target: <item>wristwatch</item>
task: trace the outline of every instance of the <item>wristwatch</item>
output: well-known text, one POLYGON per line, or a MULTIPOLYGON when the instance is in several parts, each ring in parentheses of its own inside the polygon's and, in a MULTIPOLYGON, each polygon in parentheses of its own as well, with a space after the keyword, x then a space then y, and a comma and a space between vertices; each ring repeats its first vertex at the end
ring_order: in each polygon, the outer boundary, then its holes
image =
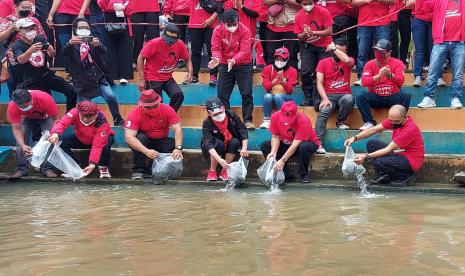
POLYGON ((174 148, 178 150, 183 150, 183 146, 182 145, 178 145, 174 148))
POLYGON ((283 156, 281 159, 285 162, 289 161, 288 160, 288 158, 283 156))
POLYGON ((331 50, 331 52, 333 52, 338 49, 337 48, 335 45, 331 50))

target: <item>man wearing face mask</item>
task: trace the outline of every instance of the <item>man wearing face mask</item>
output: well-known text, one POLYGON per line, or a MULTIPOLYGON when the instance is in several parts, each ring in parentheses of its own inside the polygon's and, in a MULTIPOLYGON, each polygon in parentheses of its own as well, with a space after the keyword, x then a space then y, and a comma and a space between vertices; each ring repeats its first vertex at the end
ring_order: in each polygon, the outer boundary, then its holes
POLYGON ((351 93, 350 82, 350 76, 352 68, 355 63, 354 59, 350 57, 346 54, 347 49, 345 39, 339 38, 328 46, 327 51, 332 53, 332 56, 324 59, 320 61, 316 70, 317 74, 317 86, 318 92, 322 100, 319 105, 319 111, 315 127, 318 138, 320 142, 320 146, 317 151, 318 154, 325 154, 326 152, 322 144, 326 129, 327 122, 331 113, 337 109, 338 113, 336 117, 336 128, 344 130, 350 129, 345 122, 350 113, 352 112, 354 103, 354 98, 351 93))
MULTIPOLYGON (((51 129, 58 117, 58 108, 53 98, 48 94, 44 92, 36 90, 29 91, 24 89, 18 89, 13 92, 11 96, 12 99, 8 106, 8 118, 12 125, 12 131, 17 143, 17 169, 15 173, 10 176, 10 179, 17 179, 28 175, 29 167, 28 159, 32 154, 32 147, 34 143, 33 138, 33 133, 46 131, 51 129)), ((47 177, 58 177, 53 171, 52 166, 46 161, 41 168, 42 173, 47 177)))
POLYGON ((362 78, 362 85, 368 87, 368 93, 364 93, 357 97, 356 102, 365 124, 359 130, 365 130, 374 127, 376 124, 371 112, 371 108, 389 108, 394 105, 398 104, 402 105, 408 110, 410 103, 411 95, 401 91, 401 88, 404 82, 404 73, 405 65, 398 59, 391 57, 392 45, 390 41, 385 39, 380 39, 373 48, 375 59, 367 62, 364 68, 362 78))
POLYGON ((90 149, 88 166, 83 169, 86 176, 92 173, 92 172, 98 164, 100 174, 100 178, 111 178, 108 167, 110 159, 111 147, 114 142, 114 137, 115 133, 111 128, 105 117, 96 104, 89 101, 82 101, 76 107, 69 111, 62 119, 58 121, 50 132, 49 142, 54 144, 60 140, 62 141, 60 147, 71 157, 78 163, 80 162, 71 149, 90 149), (74 132, 70 133, 64 134, 65 130, 72 125, 74 126, 74 132))
POLYGON ((218 180, 217 170, 218 164, 223 168, 219 176, 221 180, 227 181, 229 178, 227 171, 230 163, 234 161, 239 150, 241 148, 240 153, 241 157, 248 158, 248 153, 247 149, 248 145, 248 133, 247 129, 238 116, 231 111, 225 109, 223 104, 218 97, 208 98, 205 104, 208 113, 208 117, 203 121, 202 131, 203 135, 201 141, 201 148, 204 156, 210 163, 210 168, 207 177, 207 181, 214 181, 218 180))
POLYGON ((125 127, 125 140, 131 149, 133 154, 133 169, 132 180, 140 180, 146 175, 151 175, 151 165, 146 163, 147 158, 153 160, 161 153, 168 153, 172 152, 173 159, 182 159, 183 142, 183 134, 180 120, 173 108, 160 102, 162 97, 153 90, 146 90, 141 93, 137 107, 129 112, 125 127), (173 130, 175 139, 168 137, 170 128, 173 130))
POLYGON ((333 21, 331 15, 328 10, 323 7, 314 4, 314 0, 299 0, 296 2, 301 3, 303 9, 296 14, 294 28, 294 32, 298 37, 300 41, 301 73, 302 89, 305 99, 301 106, 309 106, 313 105, 313 96, 316 92, 315 83, 315 70, 319 61, 327 57, 326 47, 332 42, 332 36, 331 38, 333 21))
POLYGON ((75 107, 76 101, 76 95, 72 86, 62 78, 55 75, 55 72, 49 69, 47 64, 46 55, 49 57, 55 57, 55 49, 47 41, 45 37, 37 34, 36 24, 28 18, 18 19, 17 26, 22 35, 21 39, 12 46, 13 53, 16 59, 22 66, 24 74, 24 80, 20 87, 26 89, 32 89, 44 91, 49 93, 53 90, 64 94, 66 98, 66 106, 68 111, 75 107))
POLYGON ((245 124, 248 129, 256 128, 252 122, 253 102, 252 88, 253 78, 252 56, 251 45, 251 35, 249 29, 243 24, 238 21, 238 12, 232 8, 223 12, 223 23, 216 27, 213 32, 212 43, 212 58, 208 65, 210 69, 219 66, 220 73, 217 88, 218 96, 224 104, 227 110, 231 109, 229 100, 235 84, 237 83, 242 99, 242 113, 245 124))
POLYGON ((356 156, 354 160, 356 164, 363 164, 366 159, 371 159, 375 170, 379 177, 371 183, 381 185, 389 183, 394 186, 406 186, 412 184, 415 179, 414 173, 420 169, 424 160, 424 143, 421 131, 411 117, 407 116, 407 109, 401 105, 393 105, 389 111, 388 118, 378 125, 372 128, 363 131, 345 141, 345 146, 349 146, 356 142, 387 130, 392 130, 392 141, 388 144, 379 140, 374 139, 367 142, 366 146, 368 153, 356 156))
POLYGON ((263 110, 264 114, 264 118, 263 122, 260 126, 260 128, 270 128, 270 121, 273 105, 279 110, 284 102, 292 100, 291 94, 293 93, 293 90, 297 83, 297 70, 288 64, 289 56, 289 52, 286 47, 276 49, 274 56, 275 60, 274 64, 267 65, 262 72, 262 78, 263 80, 262 85, 267 93, 264 96, 263 110))
POLYGON ((180 59, 187 61, 187 71, 186 80, 191 81, 193 74, 193 68, 189 53, 184 43, 180 38, 180 31, 178 27, 173 24, 168 24, 165 28, 163 35, 161 37, 150 40, 143 48, 138 58, 137 62, 138 70, 140 78, 138 87, 140 91, 146 89, 154 89, 161 97, 163 89, 170 98, 170 106, 177 112, 183 103, 184 97, 183 92, 172 76, 172 72, 176 69, 177 64, 180 59))

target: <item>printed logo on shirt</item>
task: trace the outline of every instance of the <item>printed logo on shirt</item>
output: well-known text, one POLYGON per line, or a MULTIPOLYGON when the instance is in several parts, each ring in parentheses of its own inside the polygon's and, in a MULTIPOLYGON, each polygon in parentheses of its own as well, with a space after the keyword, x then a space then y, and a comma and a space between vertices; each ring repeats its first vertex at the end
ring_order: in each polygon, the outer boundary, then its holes
POLYGON ((35 67, 43 67, 45 63, 45 57, 44 53, 40 50, 32 54, 30 58, 29 57, 29 62, 35 67))
POLYGON ((460 5, 459 0, 450 0, 448 8, 446 12, 445 18, 452 17, 457 17, 461 16, 460 7, 460 5))
POLYGON ((106 132, 104 131, 103 130, 100 134, 101 137, 105 137, 106 136, 106 132))
POLYGON ((345 87, 350 84, 349 83, 345 81, 343 80, 345 79, 340 79, 342 80, 335 80, 331 81, 330 86, 330 88, 337 89, 344 87, 345 87))
POLYGON ((373 92, 381 96, 385 95, 388 96, 392 94, 393 85, 379 85, 374 87, 373 92))
POLYGON ((68 112, 69 113, 66 113, 67 116, 71 118, 74 116, 72 114, 68 112))
POLYGON ((127 121, 126 126, 128 129, 131 125, 131 121, 127 121))

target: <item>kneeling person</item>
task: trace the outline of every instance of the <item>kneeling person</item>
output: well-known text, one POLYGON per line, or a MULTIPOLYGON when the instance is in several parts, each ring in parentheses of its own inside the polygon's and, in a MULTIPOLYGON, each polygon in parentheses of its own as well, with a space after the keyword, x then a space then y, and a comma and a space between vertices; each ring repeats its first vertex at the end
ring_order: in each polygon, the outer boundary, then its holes
POLYGON ((111 178, 108 168, 111 152, 111 147, 114 142, 114 136, 115 132, 111 129, 107 120, 96 104, 89 101, 83 101, 77 105, 77 107, 70 110, 52 129, 49 141, 54 145, 60 138, 62 142, 61 148, 76 161, 79 161, 71 149, 91 149, 89 156, 89 165, 83 169, 85 174, 89 175, 98 164, 101 178, 111 178), (73 124, 75 133, 63 134, 67 128, 73 124))
POLYGON ((209 116, 203 121, 202 132, 201 149, 206 159, 210 161, 210 169, 207 176, 207 181, 214 181, 218 180, 217 169, 218 164, 223 168, 218 178, 227 181, 229 177, 226 170, 230 163, 235 160, 239 148, 241 148, 240 155, 243 157, 248 157, 248 130, 237 115, 231 111, 225 109, 224 105, 219 98, 214 97, 207 100, 205 104, 209 116))
POLYGON ((378 125, 372 128, 365 130, 351 138, 345 141, 345 145, 349 146, 355 142, 387 130, 393 130, 392 135, 392 141, 388 144, 378 140, 369 140, 366 145, 368 153, 364 155, 358 155, 355 159, 356 164, 362 164, 368 158, 373 159, 373 167, 380 177, 371 183, 374 184, 386 184, 390 182, 394 186, 405 186, 411 184, 415 179, 414 173, 420 169, 424 160, 424 143, 421 131, 411 117, 407 116, 407 111, 405 107, 401 105, 395 105, 389 109, 388 119, 378 125))
POLYGON ((292 156, 297 155, 299 160, 299 172, 302 183, 308 183, 310 179, 308 168, 313 154, 315 153, 319 146, 319 141, 313 128, 310 118, 303 113, 298 111, 298 107, 292 100, 283 104, 280 111, 275 113, 271 117, 270 131, 272 135, 271 141, 266 141, 262 143, 260 147, 264 157, 268 159, 274 157, 278 160, 274 168, 276 170, 283 170, 287 180, 292 178, 287 162, 292 156))
POLYGON ((139 180, 143 178, 144 174, 151 175, 151 166, 146 164, 146 157, 152 160, 157 158, 160 153, 172 153, 173 159, 182 159, 182 148, 183 134, 181 126, 181 122, 174 109, 167 105, 161 103, 162 98, 153 90, 146 90, 142 92, 138 102, 139 106, 129 112, 125 127, 125 139, 132 151, 133 155, 133 169, 132 180, 139 180), (169 128, 172 128, 174 135, 174 139, 169 137, 169 128))

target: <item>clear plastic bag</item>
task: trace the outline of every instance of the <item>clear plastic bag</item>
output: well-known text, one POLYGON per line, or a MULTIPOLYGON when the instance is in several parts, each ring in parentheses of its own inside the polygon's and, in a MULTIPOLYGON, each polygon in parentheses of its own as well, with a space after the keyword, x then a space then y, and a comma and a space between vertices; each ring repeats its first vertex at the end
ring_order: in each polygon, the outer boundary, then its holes
POLYGON ((85 176, 85 174, 81 167, 67 154, 60 148, 61 141, 56 143, 53 148, 48 160, 52 165, 63 172, 63 176, 67 178, 71 178, 74 180, 79 179, 85 176))
POLYGON ((352 147, 348 146, 347 145, 346 150, 345 157, 342 166, 342 172, 345 177, 354 176, 358 176, 363 174, 367 171, 366 170, 363 166, 364 165, 357 165, 354 161, 354 159, 356 155, 352 147))
POLYGON ((49 135, 49 132, 50 131, 46 130, 42 132, 42 135, 40 139, 36 145, 32 148, 32 157, 30 158, 30 162, 32 166, 36 168, 40 168, 40 167, 45 160, 47 156, 48 151, 51 145, 51 144, 47 139, 49 135))
POLYGON ((258 175, 260 179, 265 185, 268 188, 273 190, 279 187, 279 185, 283 184, 285 180, 285 176, 283 171, 277 171, 273 170, 273 168, 277 162, 275 158, 271 158, 273 159, 267 159, 265 163, 259 168, 257 170, 258 175))
POLYGON ((152 177, 155 184, 159 184, 169 179, 173 179, 178 177, 182 174, 183 170, 182 159, 174 160, 170 153, 160 153, 157 158, 153 161, 152 168, 152 177))
POLYGON ((227 187, 230 188, 244 184, 246 179, 247 173, 247 169, 249 162, 250 161, 241 157, 237 162, 232 162, 227 170, 227 171, 229 178, 227 187))

